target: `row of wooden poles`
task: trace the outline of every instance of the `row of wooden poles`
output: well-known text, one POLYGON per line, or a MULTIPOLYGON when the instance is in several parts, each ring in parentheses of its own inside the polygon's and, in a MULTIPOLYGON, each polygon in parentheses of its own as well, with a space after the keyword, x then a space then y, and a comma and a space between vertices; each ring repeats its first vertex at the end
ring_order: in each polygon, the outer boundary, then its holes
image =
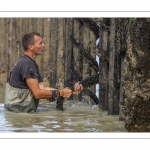
MULTIPOLYGON (((22 37, 26 32, 35 31, 39 32, 41 35, 45 44, 45 49, 42 55, 37 57, 36 61, 39 66, 40 72, 45 82, 49 83, 49 86, 58 88, 69 87, 71 82, 75 82, 73 75, 70 70, 70 65, 73 64, 74 68, 82 77, 83 80, 97 73, 94 70, 89 64, 85 58, 80 55, 78 47, 77 47, 71 42, 70 38, 71 34, 76 39, 82 43, 84 48, 86 52, 96 59, 96 55, 99 56, 99 63, 100 61, 99 70, 99 105, 102 105, 104 110, 108 110, 108 114, 119 114, 119 107, 122 101, 120 86, 115 85, 115 80, 117 75, 116 70, 115 34, 115 18, 110 19, 110 25, 108 28, 104 26, 100 26, 99 31, 99 36, 100 38, 98 46, 96 43, 97 38, 95 34, 89 27, 87 24, 80 21, 76 18, 0 18, 0 36, 1 40, 0 47, 0 81, 5 83, 8 76, 9 71, 13 66, 15 62, 23 53, 21 42, 22 37), (103 58, 102 51, 108 59, 103 58)), ((90 90, 96 93, 96 84, 90 87, 90 90)), ((103 18, 92 18, 92 20, 98 23, 97 20, 103 22, 103 18)))

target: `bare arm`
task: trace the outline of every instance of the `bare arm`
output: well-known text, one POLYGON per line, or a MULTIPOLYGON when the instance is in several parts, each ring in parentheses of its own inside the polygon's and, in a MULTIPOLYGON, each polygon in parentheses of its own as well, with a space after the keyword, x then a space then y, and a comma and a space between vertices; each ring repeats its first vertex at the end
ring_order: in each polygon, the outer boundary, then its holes
MULTIPOLYGON (((41 83, 40 86, 37 79, 30 78, 26 78, 26 82, 33 95, 36 99, 48 99, 52 96, 52 92, 49 90, 54 90, 54 88, 47 88, 45 89, 43 85, 45 84, 41 83)), ((71 90, 68 88, 64 88, 62 92, 62 90, 59 90, 60 94, 60 96, 62 96, 66 98, 69 98, 72 94, 72 90, 71 90)))
MULTIPOLYGON (((76 82, 74 86, 74 90, 73 94, 79 94, 83 89, 83 87, 81 83, 80 85, 78 81, 77 84, 76 82)), ((39 82, 39 86, 41 89, 50 90, 57 90, 55 88, 47 87, 46 88, 43 82, 41 82, 40 84, 39 82)))
POLYGON ((49 90, 47 91, 54 90, 59 90, 54 88, 48 87, 46 87, 43 82, 40 82, 39 85, 40 89, 49 90))

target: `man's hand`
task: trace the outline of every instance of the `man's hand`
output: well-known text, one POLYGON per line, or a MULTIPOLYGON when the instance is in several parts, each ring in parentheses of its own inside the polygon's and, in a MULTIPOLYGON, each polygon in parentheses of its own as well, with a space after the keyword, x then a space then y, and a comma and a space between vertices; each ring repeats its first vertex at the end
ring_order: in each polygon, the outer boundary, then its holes
POLYGON ((74 86, 74 90, 73 94, 80 94, 83 89, 82 83, 81 85, 78 81, 77 84, 76 82, 74 86))
POLYGON ((60 94, 60 96, 64 97, 65 98, 69 98, 72 94, 73 93, 72 90, 67 87, 61 90, 59 90, 60 94))

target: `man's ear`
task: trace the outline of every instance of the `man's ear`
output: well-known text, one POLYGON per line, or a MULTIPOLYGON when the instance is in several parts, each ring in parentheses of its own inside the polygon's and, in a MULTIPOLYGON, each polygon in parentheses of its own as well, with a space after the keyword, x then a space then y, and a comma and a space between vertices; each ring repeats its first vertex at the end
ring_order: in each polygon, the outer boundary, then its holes
POLYGON ((29 44, 28 49, 33 50, 33 45, 31 44, 29 44))

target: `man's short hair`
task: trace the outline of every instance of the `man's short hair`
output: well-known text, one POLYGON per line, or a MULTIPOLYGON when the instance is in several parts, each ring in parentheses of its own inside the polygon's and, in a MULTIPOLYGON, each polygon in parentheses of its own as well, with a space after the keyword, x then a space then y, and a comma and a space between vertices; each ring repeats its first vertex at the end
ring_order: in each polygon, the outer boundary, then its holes
POLYGON ((29 44, 34 44, 35 40, 34 42, 34 36, 36 35, 41 37, 39 33, 37 32, 27 32, 29 33, 25 33, 22 38, 22 45, 25 52, 28 48, 29 44))

